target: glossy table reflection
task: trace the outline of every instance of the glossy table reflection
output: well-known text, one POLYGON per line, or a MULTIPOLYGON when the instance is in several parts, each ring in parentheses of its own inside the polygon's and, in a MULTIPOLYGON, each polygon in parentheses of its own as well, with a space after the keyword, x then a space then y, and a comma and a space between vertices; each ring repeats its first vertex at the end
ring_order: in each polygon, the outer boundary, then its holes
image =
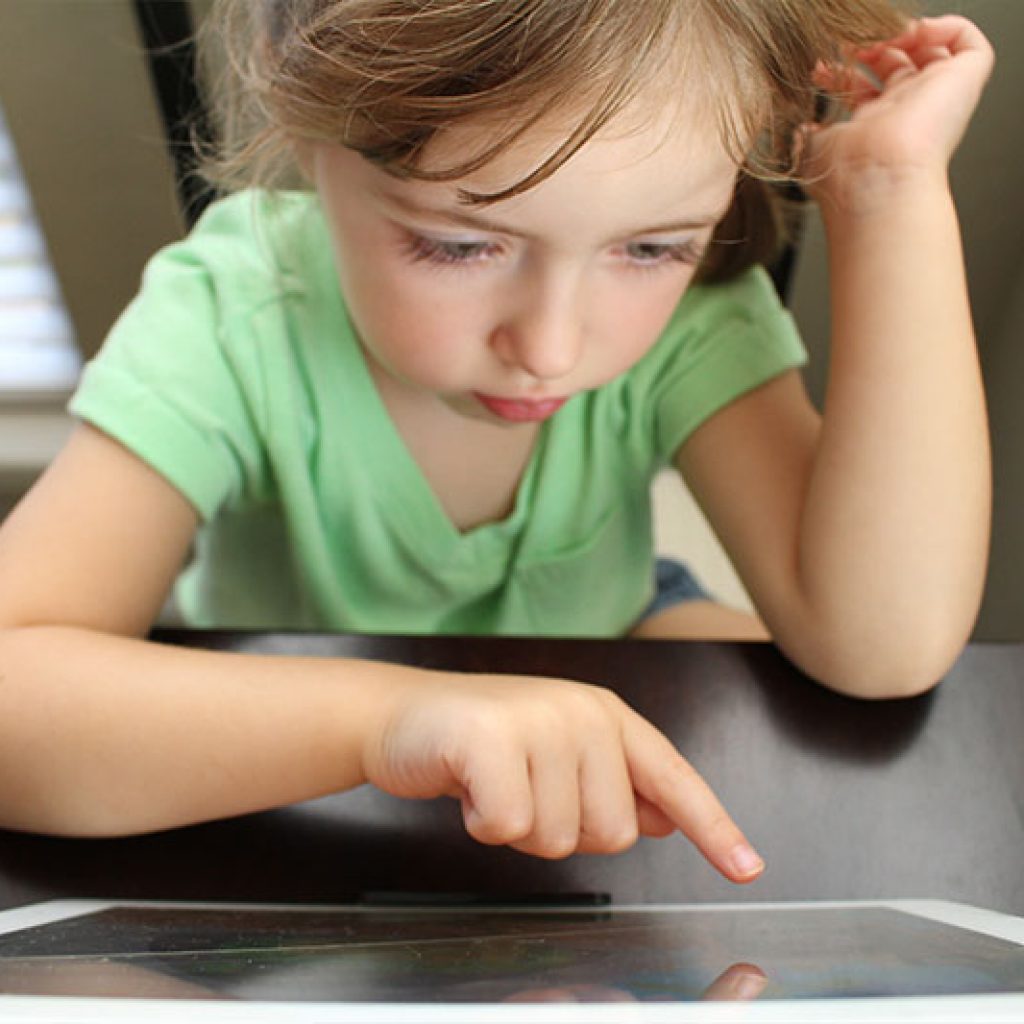
POLYGON ((510 899, 539 894, 607 894, 616 902, 684 902, 935 897, 1024 915, 1024 645, 971 645, 938 689, 917 699, 880 703, 860 702, 835 695, 804 678, 769 645, 635 641, 377 637, 166 631, 153 636, 163 642, 252 652, 376 658, 433 668, 556 675, 607 685, 663 729, 705 776, 768 861, 766 875, 749 887, 736 887, 720 878, 681 837, 642 841, 630 852, 610 857, 581 856, 554 863, 476 844, 464 834, 454 801, 401 802, 368 787, 301 805, 165 833, 117 840, 65 840, 0 831, 0 907, 65 896, 340 903, 366 897, 387 899, 411 893, 481 893, 510 899))

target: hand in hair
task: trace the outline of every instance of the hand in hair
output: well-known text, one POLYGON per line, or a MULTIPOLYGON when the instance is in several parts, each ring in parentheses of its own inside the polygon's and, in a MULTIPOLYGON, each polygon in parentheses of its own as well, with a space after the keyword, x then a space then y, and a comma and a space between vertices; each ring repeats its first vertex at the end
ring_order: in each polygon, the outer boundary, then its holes
POLYGON ((922 172, 932 176, 944 176, 951 157, 963 135, 994 65, 994 50, 977 26, 964 18, 952 15, 912 21, 900 36, 849 53, 850 64, 845 67, 817 67, 815 83, 849 108, 850 118, 831 125, 806 125, 803 170, 811 181, 811 191, 818 196, 847 197, 846 188, 866 183, 872 188, 922 172))

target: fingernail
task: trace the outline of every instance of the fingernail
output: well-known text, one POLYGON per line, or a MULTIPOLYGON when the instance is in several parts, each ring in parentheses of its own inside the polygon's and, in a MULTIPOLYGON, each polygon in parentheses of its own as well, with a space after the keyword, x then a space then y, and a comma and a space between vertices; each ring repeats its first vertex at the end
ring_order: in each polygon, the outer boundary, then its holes
POLYGON ((734 848, 729 856, 729 862, 735 874, 741 877, 748 877, 761 872, 765 866, 763 860, 750 845, 742 843, 734 848))

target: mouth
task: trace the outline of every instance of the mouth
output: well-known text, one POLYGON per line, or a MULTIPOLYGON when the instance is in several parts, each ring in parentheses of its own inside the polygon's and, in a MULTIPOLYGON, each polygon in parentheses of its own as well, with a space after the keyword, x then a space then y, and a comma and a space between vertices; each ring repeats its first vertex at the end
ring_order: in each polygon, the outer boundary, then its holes
POLYGON ((534 400, 501 398, 474 392, 474 396, 481 405, 493 414, 508 422, 538 422, 550 418, 567 402, 567 397, 534 400))

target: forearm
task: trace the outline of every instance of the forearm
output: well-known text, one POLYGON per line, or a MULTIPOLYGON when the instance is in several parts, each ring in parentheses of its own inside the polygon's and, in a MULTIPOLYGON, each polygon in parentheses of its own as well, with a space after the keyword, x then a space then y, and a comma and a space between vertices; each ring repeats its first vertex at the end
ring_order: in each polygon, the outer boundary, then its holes
POLYGON ((362 748, 367 731, 375 727, 391 689, 416 670, 368 662, 247 655, 187 650, 66 627, 35 627, 0 632, 0 826, 69 835, 105 835, 149 831, 264 809, 363 784, 362 748))
POLYGON ((968 638, 980 600, 987 556, 990 512, 990 464, 984 399, 966 288, 956 214, 944 178, 869 181, 863 200, 821 201, 829 240, 833 322, 830 374, 820 438, 801 518, 797 562, 802 594, 812 617, 801 632, 828 653, 830 675, 877 680, 884 689, 896 677, 917 676, 921 686, 939 677, 968 638))
POLYGON ((0 827, 77 836, 107 836, 162 829, 294 802, 368 783, 404 798, 457 797, 470 835, 487 844, 506 844, 538 856, 563 857, 573 852, 615 853, 633 844, 639 831, 660 837, 681 830, 726 877, 739 882, 754 879, 764 866, 707 785, 663 735, 607 690, 568 680, 452 673, 346 659, 310 659, 218 653, 169 647, 67 627, 32 627, 0 631, 0 827))

